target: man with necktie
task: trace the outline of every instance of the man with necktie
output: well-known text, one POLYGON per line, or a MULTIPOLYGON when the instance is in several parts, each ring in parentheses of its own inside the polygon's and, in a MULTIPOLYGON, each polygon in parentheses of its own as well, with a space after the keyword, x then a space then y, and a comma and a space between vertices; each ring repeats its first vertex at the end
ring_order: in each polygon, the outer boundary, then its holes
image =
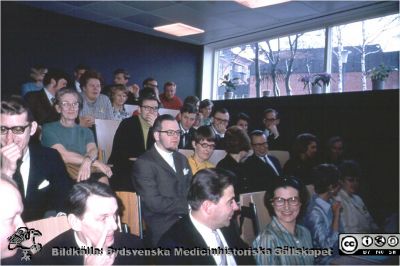
POLYGON ((8 99, 1 102, 1 146, 0 150, 1 160, 1 173, 15 180, 21 193, 23 204, 25 207, 21 217, 26 221, 30 221, 44 218, 46 211, 64 211, 64 201, 72 185, 72 181, 69 177, 60 155, 56 150, 33 143, 28 145, 30 139, 35 133, 38 126, 26 104, 21 97, 12 96, 8 99))
POLYGON ((181 131, 181 135, 180 140, 178 147, 180 149, 193 149, 192 142, 194 138, 195 129, 193 127, 196 117, 196 107, 190 104, 184 104, 180 111, 180 119, 179 126, 181 131))
POLYGON ((191 210, 190 213, 179 220, 164 234, 158 245, 163 248, 170 248, 172 251, 170 257, 160 257, 160 263, 164 264, 183 265, 254 265, 255 262, 251 254, 241 256, 226 251, 230 249, 242 250, 248 248, 247 244, 242 240, 231 222, 233 215, 239 208, 235 200, 235 194, 233 184, 233 174, 223 169, 218 168, 202 169, 193 177, 188 194, 188 201, 191 210), (204 251, 218 250, 218 252, 206 254, 192 254, 189 256, 176 252, 181 248, 193 250, 198 249, 204 251))

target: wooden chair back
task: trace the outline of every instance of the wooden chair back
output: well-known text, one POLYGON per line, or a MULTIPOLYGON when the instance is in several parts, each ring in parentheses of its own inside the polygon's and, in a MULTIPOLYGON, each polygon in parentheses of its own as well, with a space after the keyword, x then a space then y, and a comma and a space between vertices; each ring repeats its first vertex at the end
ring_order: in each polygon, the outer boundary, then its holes
POLYGON ((289 160, 290 156, 290 155, 288 151, 276 150, 270 150, 269 153, 269 155, 271 155, 275 157, 279 160, 281 167, 283 168, 286 162, 289 160))
POLYGON ((96 136, 99 150, 103 151, 101 158, 104 163, 108 163, 107 162, 110 156, 112 149, 113 141, 115 133, 118 128, 120 121, 116 120, 111 120, 95 119, 96 131, 96 136))
POLYGON ((116 193, 122 203, 124 208, 122 212, 121 221, 129 226, 130 233, 138 236, 143 239, 143 222, 141 212, 141 207, 140 196, 134 192, 118 191, 116 193))

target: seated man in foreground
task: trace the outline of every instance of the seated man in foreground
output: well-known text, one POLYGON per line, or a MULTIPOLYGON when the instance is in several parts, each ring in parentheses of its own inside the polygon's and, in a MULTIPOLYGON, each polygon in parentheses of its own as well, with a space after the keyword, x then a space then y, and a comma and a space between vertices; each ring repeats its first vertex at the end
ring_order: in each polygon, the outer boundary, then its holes
POLYGON ((171 251, 171 257, 160 257, 160 263, 165 264, 208 265, 222 265, 255 264, 254 260, 250 253, 248 256, 235 256, 222 251, 227 248, 238 249, 244 249, 248 247, 242 240, 235 230, 231 226, 231 219, 233 215, 239 208, 235 200, 234 188, 232 184, 232 177, 230 173, 222 169, 215 168, 201 170, 193 177, 188 195, 188 201, 191 208, 191 212, 178 221, 164 234, 159 243, 159 247, 175 249, 183 248, 207 250, 218 249, 218 252, 214 255, 205 255, 191 256, 179 255, 171 251))
POLYGON ((116 232, 117 228, 117 221, 118 207, 116 195, 109 186, 99 182, 84 181, 74 185, 68 199, 68 222, 72 229, 63 233, 45 245, 42 250, 32 259, 34 263, 51 265, 58 264, 81 265, 98 265, 145 264, 144 257, 131 255, 127 256, 118 255, 116 252, 109 252, 115 249, 138 249, 143 248, 141 240, 133 235, 116 232), (72 256, 61 255, 66 252, 72 252, 72 256), (96 252, 99 254, 93 255, 95 249, 103 252, 96 252), (74 250, 78 250, 79 255, 74 254, 74 250))

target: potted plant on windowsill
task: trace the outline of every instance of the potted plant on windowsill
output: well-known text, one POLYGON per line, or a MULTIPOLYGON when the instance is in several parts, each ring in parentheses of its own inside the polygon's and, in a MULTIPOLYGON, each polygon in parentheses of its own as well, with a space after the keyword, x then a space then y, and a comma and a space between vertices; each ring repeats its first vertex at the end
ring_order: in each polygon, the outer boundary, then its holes
POLYGON ((390 73, 391 72, 398 69, 390 67, 383 65, 385 64, 381 64, 378 66, 373 68, 368 71, 368 75, 370 76, 372 84, 372 90, 383 90, 384 88, 385 81, 388 77, 390 73))
POLYGON ((317 73, 315 74, 308 74, 300 78, 299 81, 303 82, 304 86, 304 89, 308 89, 309 93, 312 94, 320 94, 326 92, 326 88, 329 84, 331 79, 331 74, 327 73, 317 73))
POLYGON ((234 91, 236 90, 236 86, 238 85, 239 78, 237 78, 229 79, 229 74, 225 74, 223 78, 221 84, 225 89, 225 99, 233 99, 234 91))

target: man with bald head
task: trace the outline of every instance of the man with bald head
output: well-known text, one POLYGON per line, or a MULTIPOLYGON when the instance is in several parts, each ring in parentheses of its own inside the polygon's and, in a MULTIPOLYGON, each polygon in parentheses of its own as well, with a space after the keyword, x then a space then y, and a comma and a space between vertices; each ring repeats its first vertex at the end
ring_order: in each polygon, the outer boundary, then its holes
POLYGON ((21 196, 18 190, 17 186, 14 181, 2 174, 0 181, 0 201, 2 204, 0 215, 0 230, 1 252, 1 265, 12 264, 21 264, 21 253, 20 249, 9 250, 8 247, 9 242, 8 238, 14 234, 19 227, 24 227, 26 226, 22 220, 21 215, 23 211, 23 206, 21 196))

